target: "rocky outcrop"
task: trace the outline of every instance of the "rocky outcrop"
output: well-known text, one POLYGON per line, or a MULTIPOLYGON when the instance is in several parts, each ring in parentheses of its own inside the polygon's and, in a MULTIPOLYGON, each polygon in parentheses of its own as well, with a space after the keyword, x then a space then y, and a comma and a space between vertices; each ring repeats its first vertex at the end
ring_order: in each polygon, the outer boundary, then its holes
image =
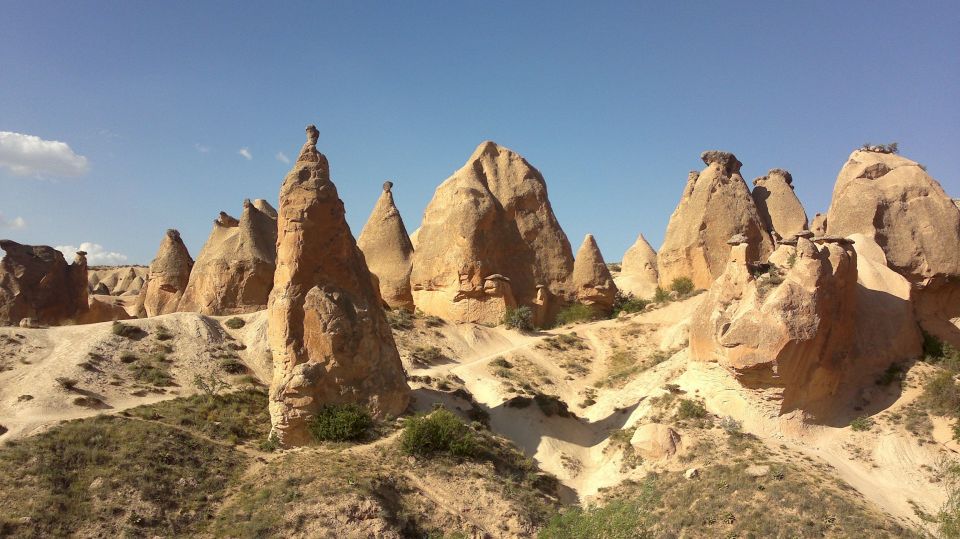
POLYGON ((87 324, 130 319, 134 317, 129 315, 118 297, 91 296, 88 301, 88 309, 77 318, 76 322, 79 324, 87 324))
POLYGON ((751 194, 756 206, 759 215, 767 231, 771 233, 776 232, 782 238, 789 238, 808 228, 808 220, 804 209, 794 191, 792 175, 783 169, 772 169, 764 176, 757 178, 753 181, 754 188, 751 194))
POLYGON ((635 452, 645 459, 658 459, 671 456, 675 454, 680 444, 681 439, 678 433, 668 426, 658 423, 649 423, 637 427, 630 441, 635 452))
POLYGON ((316 150, 318 131, 309 125, 307 143, 303 146, 296 163, 283 182, 279 198, 277 266, 268 308, 269 338, 275 372, 270 389, 269 405, 274 435, 285 446, 311 443, 308 424, 322 406, 335 403, 356 403, 365 406, 377 417, 396 416, 406 409, 410 396, 400 358, 382 307, 380 295, 346 222, 344 207, 330 178, 327 158, 316 150))
POLYGON ((0 263, 0 325, 17 325, 24 319, 31 319, 30 324, 56 325, 75 320, 86 311, 88 295, 85 252, 79 251, 73 264, 68 265, 61 252, 49 246, 34 246, 24 245, 8 240, 0 240, 0 247, 5 253, 0 263))
POLYGON ((148 272, 148 268, 143 266, 101 267, 88 268, 88 285, 92 291, 102 284, 107 290, 106 294, 118 296, 135 296, 139 294, 148 272))
POLYGON ((223 315, 249 313, 265 309, 272 288, 276 262, 277 212, 264 199, 252 202, 248 199, 244 201, 240 219, 234 218, 223 212, 214 222, 213 230, 195 262, 189 277, 189 281, 178 306, 178 311, 191 311, 209 315, 223 315))
POLYGON ((573 281, 577 301, 592 308, 597 313, 603 315, 609 315, 612 311, 617 291, 617 287, 608 269, 594 238, 591 234, 587 234, 576 255, 573 273, 573 281))
POLYGON ((701 173, 691 172, 679 204, 670 218, 663 245, 658 253, 659 283, 666 288, 678 277, 689 277, 697 288, 708 288, 717 277, 724 272, 730 250, 727 240, 737 234, 743 234, 747 240, 746 258, 750 261, 764 260, 772 248, 771 238, 764 228, 748 188, 740 173, 741 164, 732 153, 710 151, 702 153, 701 158, 707 166, 701 173))
POLYGON ((615 282, 618 289, 632 294, 640 298, 649 298, 653 296, 658 285, 657 256, 656 252, 641 233, 634 244, 626 251, 621 262, 621 271, 615 278, 615 282))
POLYGON ((364 254, 368 268, 376 276, 381 296, 386 305, 392 309, 402 309, 414 312, 414 303, 410 285, 410 276, 412 264, 413 247, 400 214, 394 202, 392 191, 393 183, 388 181, 383 184, 383 190, 357 241, 358 246, 364 254))
POLYGON ((550 205, 543 176, 521 156, 488 140, 479 146, 464 166, 439 186, 425 211, 412 264, 411 285, 415 304, 423 311, 452 321, 499 323, 509 302, 500 292, 503 283, 509 282, 510 294, 517 304, 536 307, 538 318, 549 320, 574 297, 572 287, 573 257, 568 239, 559 225, 550 205), (493 274, 505 277, 496 288, 488 280, 493 274))
POLYGON ((827 218, 826 214, 816 213, 810 228, 813 233, 817 236, 821 236, 826 235, 827 225, 827 218))
POLYGON ((177 230, 168 229, 162 241, 156 256, 149 266, 146 281, 138 297, 136 310, 139 316, 154 316, 171 313, 177 311, 179 302, 189 281, 193 261, 177 230))

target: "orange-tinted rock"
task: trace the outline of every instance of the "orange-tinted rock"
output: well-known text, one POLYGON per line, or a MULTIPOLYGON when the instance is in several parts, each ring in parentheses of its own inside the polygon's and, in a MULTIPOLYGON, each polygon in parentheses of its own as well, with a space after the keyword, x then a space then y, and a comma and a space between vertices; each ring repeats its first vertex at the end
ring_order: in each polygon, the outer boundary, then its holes
POLYGON ((189 281, 193 261, 177 230, 168 229, 162 241, 156 256, 149 267, 146 281, 138 297, 137 310, 139 316, 154 316, 171 313, 177 311, 179 302, 189 281))
POLYGON ((594 309, 598 314, 607 315, 611 314, 616 294, 618 289, 608 269, 594 238, 591 234, 587 234, 577 253, 574 264, 573 279, 577 301, 594 309))
POLYGON ((85 252, 79 251, 73 264, 68 265, 61 252, 49 246, 27 246, 8 240, 0 240, 0 247, 5 253, 0 263, 0 325, 18 325, 21 320, 29 318, 33 324, 56 325, 75 320, 86 311, 88 295, 85 252))
POLYGON ((369 269, 377 278, 378 285, 382 299, 391 309, 402 309, 414 312, 414 303, 410 285, 410 276, 412 264, 413 247, 400 214, 394 202, 392 191, 392 182, 384 182, 384 188, 356 243, 364 255, 369 269))

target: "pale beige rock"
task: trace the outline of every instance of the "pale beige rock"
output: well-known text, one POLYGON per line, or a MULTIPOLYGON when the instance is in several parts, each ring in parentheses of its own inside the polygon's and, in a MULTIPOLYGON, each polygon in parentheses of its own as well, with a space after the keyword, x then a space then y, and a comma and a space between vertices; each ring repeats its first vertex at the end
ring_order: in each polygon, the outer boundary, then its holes
POLYGON ((811 227, 811 231, 813 231, 816 236, 821 236, 826 234, 827 226, 827 214, 817 213, 814 218, 811 227))
POLYGON ((587 234, 576 255, 573 272, 573 284, 575 288, 577 301, 592 308, 599 314, 608 315, 612 312, 614 301, 618 290, 608 269, 594 238, 591 234, 587 234))
POLYGON ((768 232, 776 232, 783 238, 788 238, 808 228, 808 220, 804 209, 794 191, 792 175, 783 169, 772 169, 764 176, 758 178, 753 181, 754 188, 751 195, 754 200, 759 215, 768 232))
POLYGON ((206 243, 196 259, 186 288, 178 306, 178 311, 190 311, 210 315, 225 315, 249 313, 265 309, 273 283, 276 255, 277 223, 276 212, 266 201, 260 200, 253 202, 245 199, 240 220, 221 212, 206 243))
POLYGON ((88 284, 86 254, 80 250, 73 264, 68 264, 61 252, 48 246, 34 246, 24 245, 8 240, 0 240, 0 247, 5 253, 0 262, 0 325, 18 325, 24 318, 30 318, 34 324, 57 325, 73 321, 87 310, 88 284))
POLYGON ((681 439, 678 433, 666 425, 658 423, 649 423, 637 427, 630 442, 636 452, 645 459, 658 459, 671 456, 675 454, 681 439))
POLYGON ((670 218, 663 245, 658 253, 658 270, 660 286, 667 288, 677 277, 686 277, 692 280, 696 288, 707 288, 725 270, 730 249, 727 241, 736 234, 743 234, 748 240, 747 258, 751 261, 764 260, 772 248, 771 238, 764 229, 749 190, 740 173, 741 164, 734 155, 726 152, 709 151, 700 156, 708 166, 700 173, 691 172, 679 204, 670 218))
POLYGON ((313 125, 307 128, 308 139, 281 188, 279 200, 277 268, 268 308, 269 338, 274 364, 269 403, 274 436, 285 446, 309 444, 312 440, 307 426, 323 405, 337 403, 356 403, 368 408, 375 417, 398 415, 406 409, 410 395, 400 358, 370 273, 346 222, 343 204, 330 178, 328 161, 316 148, 318 133, 313 125))
POLYGON ((124 320, 133 318, 127 312, 122 304, 118 302, 118 298, 111 296, 94 295, 89 298, 87 311, 78 317, 77 324, 87 324, 111 321, 124 320))
POLYGON ((615 278, 615 282, 618 289, 632 294, 640 298, 649 298, 653 296, 658 285, 657 258, 656 252, 641 233, 634 244, 626 251, 621 262, 621 271, 615 278))
POLYGON ((487 294, 486 276, 499 273, 509 279, 513 298, 518 305, 537 306, 537 285, 545 286, 547 313, 537 313, 547 321, 573 297, 572 284, 573 258, 569 242, 552 212, 543 176, 521 156, 492 142, 484 142, 476 150, 464 166, 439 186, 426 209, 413 256, 411 279, 414 302, 424 312, 452 321, 499 324, 503 315, 499 307, 508 303, 506 298, 487 294))
POLYGON ((108 291, 109 295, 138 295, 148 272, 148 268, 143 266, 120 266, 112 267, 100 266, 88 268, 88 283, 91 290, 102 284, 108 291))
POLYGON ((383 190, 357 241, 358 246, 363 253, 370 271, 376 276, 381 296, 386 305, 393 309, 402 309, 413 312, 414 304, 410 284, 410 276, 412 265, 413 247, 398 209, 395 204, 392 192, 393 183, 388 181, 384 183, 383 190))
POLYGON ((171 313, 177 311, 179 302, 189 281, 193 261, 177 230, 169 229, 162 240, 156 256, 149 267, 146 281, 138 297, 137 308, 138 316, 154 316, 171 313))

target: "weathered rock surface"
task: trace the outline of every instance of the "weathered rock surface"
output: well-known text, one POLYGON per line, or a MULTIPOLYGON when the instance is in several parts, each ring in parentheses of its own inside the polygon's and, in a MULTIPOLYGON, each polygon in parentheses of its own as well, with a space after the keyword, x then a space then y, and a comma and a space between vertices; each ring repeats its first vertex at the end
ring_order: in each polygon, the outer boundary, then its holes
POLYGON ((169 229, 162 240, 156 256, 149 267, 146 281, 138 297, 137 308, 138 316, 154 316, 171 313, 177 311, 179 302, 189 281, 193 261, 177 230, 169 229))
POLYGON ((517 304, 535 306, 539 318, 548 320, 573 298, 572 284, 573 258, 569 242, 552 211, 542 175, 522 157, 509 149, 488 141, 481 144, 463 167, 440 185, 425 211, 413 257, 411 280, 414 302, 423 311, 451 321, 499 323, 509 302, 506 296, 489 294, 491 290, 501 290, 502 286, 492 287, 488 280, 490 275, 500 275, 509 280, 511 296, 517 304), (538 285, 544 285, 539 294, 544 298, 538 301, 538 285))
POLYGON ((178 311, 191 311, 209 315, 223 315, 247 313, 265 309, 273 283, 276 262, 277 216, 276 210, 263 200, 244 200, 242 215, 239 220, 221 212, 206 243, 197 258, 191 271, 188 284, 178 306, 178 311))
POLYGON ((394 202, 392 191, 393 183, 388 181, 384 183, 383 190, 357 241, 358 246, 364 254, 368 268, 376 276, 381 296, 386 305, 393 309, 402 309, 414 312, 414 303, 410 283, 410 276, 412 264, 413 247, 400 214, 394 202))
POLYGON ((119 302, 119 298, 112 296, 90 296, 88 302, 88 309, 77 318, 76 322, 79 324, 87 324, 111 321, 131 319, 133 317, 129 315, 123 305, 119 302))
POLYGON ((34 246, 24 245, 8 240, 0 240, 0 249, 6 252, 0 263, 0 325, 18 325, 22 319, 30 318, 33 324, 55 325, 74 320, 86 311, 88 295, 85 252, 79 251, 74 263, 68 265, 61 252, 49 246, 34 246))
POLYGON ((671 456, 675 454, 681 439, 678 433, 669 427, 659 423, 648 423, 638 427, 634 433, 630 442, 636 452, 645 459, 658 459, 671 456))
POLYGON ((788 238, 808 228, 808 219, 805 211, 794 191, 792 175, 783 169, 772 169, 764 176, 758 178, 753 181, 754 188, 751 194, 754 200, 759 215, 767 231, 771 233, 775 231, 783 238, 788 238))
POLYGON ((764 228, 749 190, 740 173, 741 164, 734 155, 726 152, 708 151, 700 156, 707 166, 701 173, 691 172, 679 204, 671 216, 663 244, 658 254, 659 283, 666 288, 677 277, 691 278, 696 288, 707 288, 725 269, 731 247, 726 243, 732 236, 742 233, 748 240, 746 255, 749 261, 764 260, 772 248, 771 238, 764 228))
POLYGON ((330 178, 327 158, 316 150, 318 131, 310 125, 307 129, 308 138, 293 168, 286 177, 280 191, 277 266, 268 308, 269 340, 274 362, 274 374, 270 390, 270 410, 274 434, 283 445, 303 445, 312 441, 307 425, 322 406, 335 403, 355 403, 365 406, 377 417, 400 414, 406 409, 410 396, 400 358, 382 307, 380 295, 346 222, 344 207, 330 178))
POLYGON ((575 288, 577 301, 592 308, 598 313, 608 315, 612 312, 613 304, 618 290, 608 269, 594 238, 591 234, 587 234, 576 255, 573 272, 573 283, 575 288))
POLYGON ((107 267, 102 266, 88 268, 88 285, 92 291, 102 284, 108 290, 107 294, 119 296, 134 296, 138 295, 148 274, 148 268, 144 266, 129 266, 107 267))
POLYGON ((621 290, 632 294, 640 298, 649 298, 653 296, 658 285, 657 256, 656 252, 641 233, 635 242, 626 252, 623 256, 620 273, 615 279, 616 286, 621 290))
POLYGON ((814 218, 810 228, 813 233, 817 236, 821 236, 826 234, 827 226, 827 214, 817 213, 814 218))

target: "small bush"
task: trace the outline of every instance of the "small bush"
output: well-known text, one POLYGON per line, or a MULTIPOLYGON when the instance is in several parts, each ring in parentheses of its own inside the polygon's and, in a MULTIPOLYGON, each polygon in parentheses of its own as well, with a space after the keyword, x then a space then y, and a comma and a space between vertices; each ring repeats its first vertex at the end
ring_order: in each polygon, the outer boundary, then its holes
POLYGON ((567 510, 553 517, 539 535, 540 539, 623 538, 638 538, 653 537, 651 518, 646 508, 633 501, 615 500, 602 506, 585 509, 575 507, 567 510))
POLYGON ((432 365, 440 362, 446 358, 441 349, 435 346, 418 346, 410 352, 409 357, 412 362, 418 365, 432 365))
POLYGON ((719 421, 719 426, 725 431, 729 434, 739 434, 742 430, 742 423, 739 421, 729 416, 726 416, 719 421))
POLYGON ((860 432, 865 431, 869 431, 873 427, 874 423, 873 419, 869 417, 865 416, 860 416, 851 421, 850 426, 852 430, 860 432))
POLYGON ((229 358, 224 360, 220 362, 220 366, 223 371, 229 374, 237 375, 246 373, 247 369, 245 365, 241 362, 233 358, 229 358))
POLYGON ((681 399, 680 401, 678 410, 676 415, 678 419, 684 420, 687 419, 702 419, 707 417, 708 413, 703 404, 693 400, 687 399, 681 399))
POLYGON ((124 324, 118 321, 114 321, 111 327, 111 331, 113 335, 129 338, 134 338, 142 334, 142 330, 134 326, 124 324))
POLYGON ((694 289, 694 283, 690 278, 686 277, 676 277, 671 283, 670 287, 671 291, 675 291, 682 296, 691 293, 694 289))
POLYGON ((904 372, 902 366, 896 363, 892 363, 875 381, 876 385, 883 386, 888 386, 896 381, 898 382, 902 380, 904 372))
POLYGON ((120 355, 120 361, 123 363, 132 363, 138 360, 138 356, 134 353, 130 352, 125 352, 120 355))
POLYGON ((533 322, 533 314, 530 307, 525 305, 515 308, 508 308, 503 319, 503 324, 508 328, 516 329, 523 332, 531 331, 534 329, 533 322))
POLYGON ((580 322, 590 321, 596 319, 596 313, 589 307, 580 303, 576 303, 564 309, 559 312, 556 321, 557 325, 563 325, 580 322))
POLYGON ((923 403, 930 412, 937 415, 952 417, 960 416, 960 388, 954 380, 954 373, 947 370, 940 370, 927 381, 921 398, 923 403))
POLYGON ((211 372, 208 376, 205 377, 199 374, 195 375, 193 381, 193 385, 209 397, 214 397, 219 394, 219 392, 229 387, 229 384, 224 381, 215 373, 211 372))
POLYGON ((68 377, 58 377, 54 379, 58 385, 65 390, 70 391, 74 390, 79 382, 76 379, 68 377))
POLYGON ((650 302, 647 300, 635 297, 632 293, 626 293, 618 290, 614 301, 612 317, 617 317, 621 312, 630 313, 641 312, 650 302))
POLYGON ((656 303, 664 303, 669 302, 670 298, 669 292, 661 287, 658 286, 655 290, 653 301, 656 303))
POLYGON ((245 322, 243 319, 236 317, 232 317, 224 322, 224 325, 231 329, 239 329, 245 326, 245 322))
POLYGON ((392 329, 397 330, 408 330, 414 328, 414 322, 413 315, 408 311, 401 309, 386 311, 386 318, 392 329))
POLYGON ((548 417, 556 415, 562 417, 573 417, 573 415, 569 410, 567 404, 557 396, 539 393, 534 396, 534 400, 544 415, 548 417))
POLYGON ((257 445, 258 449, 264 452, 273 452, 280 448, 280 444, 278 439, 275 435, 271 435, 265 439, 260 441, 257 445))
POLYGON ((358 439, 372 426, 373 422, 369 412, 364 408, 355 404, 333 404, 324 406, 311 420, 308 427, 315 439, 321 442, 326 441, 341 442, 358 439))
POLYGON ((160 326, 157 330, 155 334, 155 338, 160 341, 164 341, 173 339, 174 335, 170 333, 168 329, 164 326, 160 326))
POLYGON ((477 455, 479 451, 478 443, 476 437, 469 427, 450 411, 441 408, 428 415, 420 415, 409 418, 404 424, 403 430, 400 441, 402 451, 410 455, 427 456, 440 452, 448 453, 454 456, 469 457, 477 455))
POLYGON ((489 365, 493 366, 508 369, 512 368, 514 366, 510 362, 503 357, 499 356, 491 361, 489 365))

